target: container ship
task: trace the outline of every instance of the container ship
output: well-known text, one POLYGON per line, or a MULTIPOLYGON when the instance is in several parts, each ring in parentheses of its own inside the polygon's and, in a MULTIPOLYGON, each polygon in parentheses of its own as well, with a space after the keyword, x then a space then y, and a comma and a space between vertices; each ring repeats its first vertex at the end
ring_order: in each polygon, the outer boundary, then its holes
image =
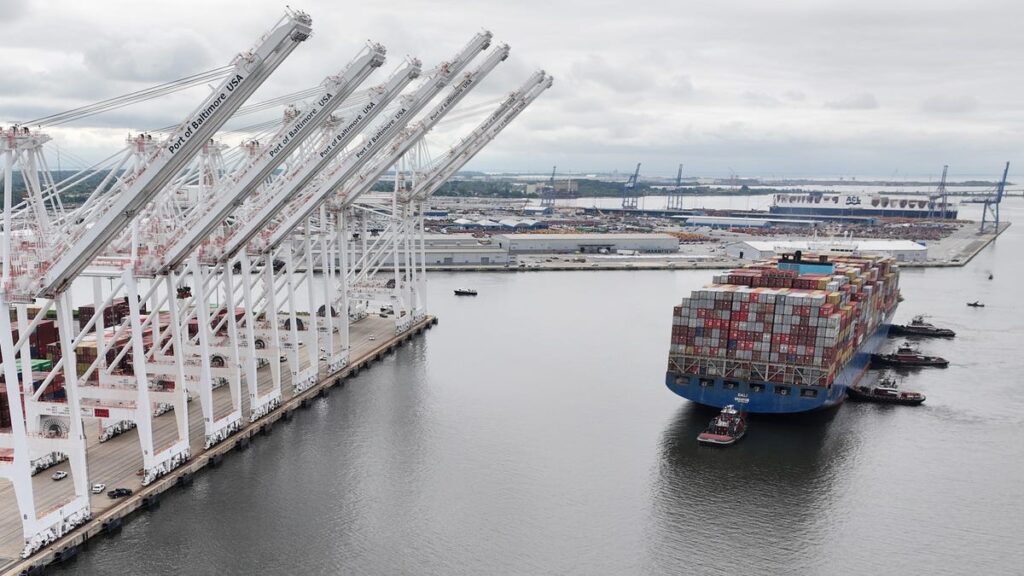
POLYGON ((891 257, 819 254, 806 256, 799 251, 715 276, 714 283, 694 292, 674 308, 672 334, 666 382, 671 391, 699 404, 719 408, 732 404, 742 405, 747 412, 779 414, 805 412, 836 406, 845 399, 846 388, 857 384, 869 366, 871 356, 884 344, 899 297, 899 271, 891 257))
POLYGON ((838 194, 817 192, 805 193, 780 193, 774 195, 773 203, 769 210, 770 214, 830 217, 932 218, 953 220, 957 219, 957 210, 949 206, 940 196, 923 198, 901 197, 890 197, 879 195, 838 194))

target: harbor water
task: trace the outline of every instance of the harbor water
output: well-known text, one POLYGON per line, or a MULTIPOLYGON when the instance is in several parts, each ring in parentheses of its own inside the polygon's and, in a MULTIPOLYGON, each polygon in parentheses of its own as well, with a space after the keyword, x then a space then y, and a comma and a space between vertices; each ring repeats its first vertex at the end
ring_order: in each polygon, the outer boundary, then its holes
POLYGON ((1003 217, 1018 222, 964 268, 903 269, 897 323, 922 313, 958 333, 954 340, 921 340, 921 351, 949 358, 951 367, 905 373, 903 387, 925 392, 928 402, 917 408, 847 403, 835 410, 802 417, 754 417, 743 441, 729 449, 698 447, 696 437, 712 416, 664 387, 672 307, 682 296, 710 281, 710 271, 605 271, 430 274, 428 307, 440 320, 438 327, 360 375, 214 470, 198 474, 192 487, 167 493, 158 510, 135 517, 116 538, 95 540, 63 573, 98 574, 892 574, 1020 574, 1024 563, 1024 395, 1020 392, 1024 328, 1024 202, 1007 200, 1003 217), (455 297, 454 287, 476 287, 478 297, 455 297), (975 299, 987 305, 977 310, 964 304, 975 299))

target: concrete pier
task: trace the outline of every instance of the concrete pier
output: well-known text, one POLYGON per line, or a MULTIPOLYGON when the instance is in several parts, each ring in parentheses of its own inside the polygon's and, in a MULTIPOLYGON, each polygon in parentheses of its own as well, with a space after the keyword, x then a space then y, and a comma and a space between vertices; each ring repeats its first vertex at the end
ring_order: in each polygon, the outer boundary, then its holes
MULTIPOLYGON (((338 372, 328 373, 324 363, 320 361, 320 379, 317 384, 296 395, 292 391, 288 366, 282 366, 282 405, 261 419, 249 424, 216 446, 205 450, 202 414, 196 399, 189 404, 189 424, 192 458, 180 467, 146 487, 141 486, 142 477, 135 473, 142 468, 142 456, 136 430, 131 430, 102 444, 98 442, 99 422, 86 420, 89 483, 103 483, 107 485, 102 493, 91 495, 92 520, 25 560, 19 558, 24 541, 13 488, 8 482, 0 488, 0 542, 0 570, 4 574, 39 574, 48 564, 69 560, 95 536, 117 533, 135 512, 158 509, 161 494, 174 487, 191 485, 194 474, 207 467, 214 468, 225 458, 230 458, 233 452, 245 450, 249 444, 270 433, 280 420, 296 420, 301 426, 301 412, 297 410, 357 373, 437 323, 436 317, 427 316, 400 335, 394 334, 394 319, 370 316, 350 326, 350 365, 338 372), (131 488, 135 493, 130 497, 112 501, 105 493, 115 488, 131 488)), ((39 504, 43 510, 56 506, 71 496, 73 489, 70 478, 54 482, 50 476, 57 470, 71 471, 66 462, 41 472, 32 478, 39 504)), ((175 430, 172 411, 155 419, 154 439, 170 442, 175 430)), ((214 391, 215 412, 219 415, 230 410, 231 404, 229 386, 223 386, 214 391)), ((259 387, 262 394, 271 386, 269 366, 259 369, 259 387)), ((300 351, 301 363, 308 363, 307 351, 303 347, 300 351)), ((248 413, 247 396, 243 393, 243 415, 248 413)))

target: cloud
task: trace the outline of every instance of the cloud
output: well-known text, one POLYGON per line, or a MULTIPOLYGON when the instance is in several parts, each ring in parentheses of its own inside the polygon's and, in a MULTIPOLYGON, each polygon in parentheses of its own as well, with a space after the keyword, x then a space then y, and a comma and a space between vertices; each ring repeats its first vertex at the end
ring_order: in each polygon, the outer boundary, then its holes
POLYGON ((182 29, 155 31, 142 37, 117 39, 107 37, 96 42, 85 51, 84 60, 87 66, 108 79, 156 82, 165 82, 212 68, 211 52, 205 39, 194 31, 182 29))
POLYGON ((638 73, 637 67, 631 66, 624 66, 611 63, 603 56, 589 53, 584 59, 574 62, 571 66, 570 70, 572 78, 575 82, 600 86, 619 93, 632 93, 641 92, 648 89, 652 86, 652 79, 638 73))
POLYGON ((971 111, 977 108, 977 101, 973 96, 967 95, 938 95, 927 98, 922 101, 920 106, 922 110, 929 113, 944 114, 959 114, 971 111))
POLYGON ((25 15, 28 11, 28 0, 5 0, 0 3, 0 21, 7 25, 11 24, 25 15))
POLYGON ((669 88, 676 97, 687 100, 693 97, 695 90, 693 82, 688 75, 675 75, 669 84, 669 88))
MULTIPOLYGON (((575 2, 542 0, 491 3, 468 0, 401 0, 364 4, 359 11, 333 0, 305 0, 302 6, 313 18, 314 34, 288 57, 251 99, 259 101, 317 85, 326 75, 337 73, 370 38, 388 47, 388 63, 363 86, 380 84, 407 54, 421 58, 428 69, 459 50, 472 34, 484 27, 512 46, 511 55, 452 114, 501 98, 539 67, 554 75, 555 84, 467 168, 489 171, 541 168, 557 161, 560 170, 598 170, 644 163, 644 173, 674 176, 677 164, 684 161, 690 174, 728 173, 729 167, 743 174, 849 170, 882 174, 933 171, 939 157, 962 173, 988 174, 992 157, 1015 159, 1024 130, 1024 112, 1016 98, 1024 84, 1016 69, 1024 42, 1015 27, 1024 15, 1024 5, 990 0, 954 0, 933 11, 924 0, 772 3, 761 0, 691 3, 662 0, 594 0, 582 11, 575 2), (848 114, 857 114, 856 126, 846 121, 848 114)), ((0 38, 4 82, 0 84, 0 117, 22 120, 79 106, 229 63, 235 54, 250 47, 283 13, 281 0, 248 0, 243 11, 228 3, 194 0, 146 4, 145 9, 124 9, 125 2, 46 1, 0 0, 0 20, 9 24, 0 38)), ((204 96, 189 93, 122 109, 66 127, 63 149, 98 161, 122 145, 125 131, 178 123, 204 96), (74 130, 95 130, 93 137, 72 138, 74 130)), ((436 146, 448 146, 479 120, 475 117, 437 133, 436 146)))
POLYGON ((742 101, 748 105, 756 107, 769 108, 779 107, 782 103, 778 98, 772 95, 758 92, 746 91, 740 95, 742 101))
POLYGON ((867 110, 879 108, 879 104, 875 96, 869 93, 862 93, 854 95, 848 96, 835 101, 827 101, 824 106, 829 109, 844 110, 867 110))

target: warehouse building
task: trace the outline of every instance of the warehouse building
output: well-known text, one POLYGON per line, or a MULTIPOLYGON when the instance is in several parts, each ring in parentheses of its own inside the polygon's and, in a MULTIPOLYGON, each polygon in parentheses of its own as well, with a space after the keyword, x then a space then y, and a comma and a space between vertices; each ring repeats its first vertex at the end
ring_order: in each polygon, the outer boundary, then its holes
POLYGON ((814 220, 775 218, 708 216, 688 216, 673 216, 673 219, 682 220, 684 226, 703 227, 722 229, 739 228, 768 228, 772 226, 800 226, 817 227, 822 221, 814 220))
MULTIPOLYGON (((492 238, 477 238, 467 232, 457 234, 426 234, 424 238, 425 242, 425 261, 428 267, 435 266, 453 266, 504 265, 509 263, 509 255, 507 243, 492 238)), ((353 256, 357 262, 361 256, 361 242, 355 242, 353 256)), ((388 269, 392 266, 392 259, 389 253, 384 257, 382 267, 388 269)), ((399 253, 400 262, 405 260, 405 253, 400 248, 399 253)), ((315 262, 320 262, 318 251, 314 248, 315 262)), ((372 244, 374 239, 370 238, 369 243, 372 244)))
POLYGON ((620 251, 632 251, 644 253, 667 253, 678 252, 679 242, 676 237, 666 234, 506 234, 499 236, 495 236, 495 240, 507 245, 510 252, 514 254, 521 253, 614 253, 620 251))
POLYGON ((769 258, 781 253, 789 253, 799 250, 806 252, 823 252, 889 256, 893 257, 899 262, 923 262, 927 260, 927 247, 909 240, 864 239, 866 240, 824 240, 764 241, 751 240, 733 243, 725 247, 726 254, 733 258, 753 260, 769 258))

